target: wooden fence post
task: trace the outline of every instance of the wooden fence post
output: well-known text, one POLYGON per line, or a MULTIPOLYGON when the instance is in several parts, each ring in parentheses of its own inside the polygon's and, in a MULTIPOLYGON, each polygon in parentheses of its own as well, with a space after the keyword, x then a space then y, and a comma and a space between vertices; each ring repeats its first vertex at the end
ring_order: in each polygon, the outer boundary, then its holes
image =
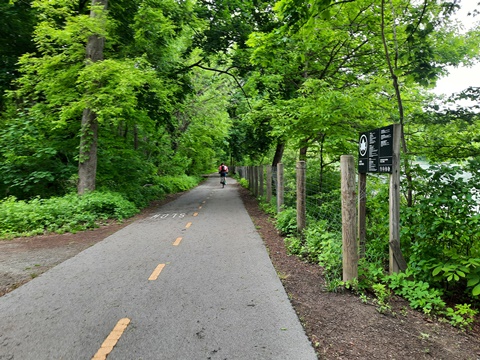
POLYGON ((305 229, 306 223, 306 165, 305 161, 297 161, 296 176, 297 200, 297 231, 301 233, 305 229))
POLYGON ((284 200, 284 167, 282 163, 278 163, 277 166, 277 195, 276 193, 277 199, 277 213, 279 213, 283 210, 284 200))
POLYGON ((254 184, 254 191, 255 197, 258 197, 259 195, 259 168, 258 166, 254 166, 254 179, 255 177, 254 184))
POLYGON ((400 246, 400 152, 401 130, 401 124, 393 124, 393 148, 392 171, 390 175, 390 188, 389 192, 390 204, 390 222, 389 253, 389 270, 390 274, 406 270, 407 266, 406 262, 403 257, 400 246))
POLYGON ((356 204, 355 181, 355 172, 354 157, 351 155, 342 155, 340 159, 341 173, 342 214, 343 268, 343 281, 349 281, 358 277, 358 249, 356 233, 356 204))
POLYGON ((259 183, 259 196, 263 196, 264 194, 264 169, 263 165, 259 165, 258 167, 259 183))
POLYGON ((248 181, 249 185, 248 187, 251 192, 253 188, 253 179, 252 172, 253 174, 252 167, 253 166, 248 166, 248 181))
POLYGON ((271 165, 267 165, 266 168, 266 201, 269 205, 270 204, 272 196, 272 169, 271 165))

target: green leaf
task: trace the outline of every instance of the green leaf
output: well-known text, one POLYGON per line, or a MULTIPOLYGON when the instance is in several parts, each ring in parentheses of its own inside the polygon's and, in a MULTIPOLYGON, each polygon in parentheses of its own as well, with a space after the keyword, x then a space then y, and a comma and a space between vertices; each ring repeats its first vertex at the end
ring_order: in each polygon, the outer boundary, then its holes
POLYGON ((473 286, 479 283, 480 282, 480 278, 479 276, 475 276, 477 277, 474 277, 468 280, 467 285, 469 287, 473 286))
POLYGON ((444 266, 438 266, 432 271, 432 275, 435 276, 437 275, 442 271, 443 267, 444 266))

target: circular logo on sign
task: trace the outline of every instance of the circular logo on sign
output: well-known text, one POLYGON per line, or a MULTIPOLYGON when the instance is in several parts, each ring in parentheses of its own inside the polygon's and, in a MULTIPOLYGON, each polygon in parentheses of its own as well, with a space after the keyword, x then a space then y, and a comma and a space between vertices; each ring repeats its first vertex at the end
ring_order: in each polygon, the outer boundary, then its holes
POLYGON ((359 150, 360 156, 364 157, 367 153, 368 143, 367 137, 364 133, 363 135, 361 135, 359 143, 359 150))

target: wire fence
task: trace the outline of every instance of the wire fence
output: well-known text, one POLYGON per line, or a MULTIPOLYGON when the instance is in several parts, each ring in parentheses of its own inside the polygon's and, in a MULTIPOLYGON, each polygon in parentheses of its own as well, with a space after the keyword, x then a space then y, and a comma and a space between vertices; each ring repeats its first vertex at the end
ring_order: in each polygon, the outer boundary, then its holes
POLYGON ((326 172, 322 170, 322 166, 308 165, 304 162, 299 162, 294 166, 284 167, 283 163, 273 167, 269 165, 251 166, 241 166, 235 168, 235 172, 242 178, 248 181, 248 187, 255 196, 268 203, 276 205, 278 213, 288 208, 297 209, 297 223, 302 229, 304 225, 308 227, 312 222, 324 221, 331 230, 341 231, 341 212, 340 177, 338 172, 326 172))

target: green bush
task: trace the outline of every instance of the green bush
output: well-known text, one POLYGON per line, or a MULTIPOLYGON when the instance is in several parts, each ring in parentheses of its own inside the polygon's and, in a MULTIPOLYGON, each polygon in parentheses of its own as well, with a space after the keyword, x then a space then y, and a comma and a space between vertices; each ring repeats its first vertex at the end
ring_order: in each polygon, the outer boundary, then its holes
POLYGON ((241 186, 247 189, 248 189, 249 185, 248 179, 247 181, 245 178, 239 178, 238 181, 241 186))
POLYGON ((390 288, 398 295, 409 301, 410 306, 414 309, 422 310, 426 314, 438 313, 444 310, 446 305, 442 298, 443 292, 437 289, 431 288, 427 282, 414 280, 413 275, 408 268, 405 273, 396 273, 386 276, 385 280, 390 288))
POLYGON ((98 222, 107 219, 121 220, 132 216, 138 212, 137 206, 123 198, 120 194, 108 192, 93 192, 80 196, 73 194, 68 194, 63 197, 57 198, 42 199, 36 198, 29 201, 19 201, 12 197, 0 201, 0 217, 2 221, 0 225, 0 237, 5 238, 9 237, 38 235, 47 232, 73 232, 97 226, 98 222))
POLYGON ((327 221, 323 220, 309 226, 304 232, 304 253, 308 258, 322 266, 324 270, 324 275, 327 281, 340 280, 342 279, 342 244, 341 233, 333 232, 328 231, 328 225, 327 221))
POLYGON ((148 206, 152 201, 164 198, 165 194, 164 189, 157 185, 152 185, 148 184, 150 185, 139 187, 133 186, 126 188, 124 188, 121 194, 129 201, 133 202, 138 208, 143 208, 148 206))
MULTIPOLYGON (((285 243, 287 250, 290 254, 298 255, 318 264, 323 267, 325 276, 327 283, 341 281, 342 275, 342 242, 340 233, 331 232, 327 231, 328 225, 327 221, 323 220, 312 224, 304 230, 301 237, 293 235, 292 231, 285 239, 285 243)), ((295 211, 288 211, 281 218, 281 225, 285 232, 292 230, 293 217, 296 213, 295 211)), ((295 223, 295 231, 296 229, 296 221, 295 223)))
POLYGON ((288 254, 293 255, 301 255, 303 247, 301 239, 299 237, 292 235, 290 235, 284 239, 284 241, 288 254))
POLYGON ((296 209, 292 208, 286 208, 276 215, 276 227, 282 235, 289 235, 297 233, 297 226, 296 215, 297 217, 296 209))
POLYGON ((201 180, 201 178, 197 176, 192 176, 183 175, 179 176, 164 176, 160 177, 155 180, 155 184, 158 185, 166 194, 176 193, 188 190, 196 186, 201 180))
MULTIPOLYGON (((143 208, 149 205, 151 201, 162 199, 167 194, 176 193, 188 190, 198 185, 202 180, 202 178, 198 176, 193 176, 181 175, 179 176, 166 176, 153 178, 150 183, 140 186, 133 184, 127 186, 125 185, 117 191, 125 198, 129 201, 133 202, 138 208, 143 208)), ((102 188, 108 191, 107 187, 102 188)))
POLYGON ((341 232, 341 226, 342 222, 341 213, 341 196, 340 189, 334 189, 327 193, 317 193, 313 195, 309 195, 306 200, 307 226, 312 222, 320 220, 327 221, 324 225, 328 231, 337 232, 341 232))
POLYGON ((185 176, 175 177, 162 177, 157 179, 157 184, 141 187, 123 188, 124 193, 114 192, 102 189, 80 196, 73 194, 68 194, 62 197, 54 197, 47 199, 34 198, 28 201, 18 200, 13 196, 0 201, 0 238, 6 238, 18 236, 29 236, 41 234, 48 232, 74 232, 94 227, 107 219, 122 220, 138 213, 138 209, 146 206, 153 200, 159 199, 166 193, 175 193, 187 190, 195 186, 201 181, 201 177, 185 176))
POLYGON ((122 220, 132 216, 138 212, 138 210, 133 203, 127 200, 117 193, 107 192, 92 192, 79 197, 78 211, 82 212, 89 213, 100 219, 111 219, 122 220))
POLYGON ((275 216, 277 213, 277 208, 276 199, 274 198, 271 199, 270 203, 266 202, 266 200, 265 196, 262 196, 260 199, 259 203, 259 207, 266 213, 272 216, 275 216))
POLYGON ((459 304, 452 308, 448 307, 444 313, 445 317, 446 317, 451 325, 462 329, 471 328, 471 325, 474 323, 476 315, 478 314, 478 310, 472 309, 470 304, 459 304))
POLYGON ((409 266, 415 274, 417 278, 452 294, 461 292, 469 287, 471 297, 477 297, 480 293, 479 279, 480 273, 479 263, 480 253, 480 234, 477 230, 480 226, 480 215, 478 211, 478 200, 474 195, 480 192, 477 170, 453 165, 443 165, 433 166, 427 171, 417 168, 417 175, 415 185, 415 202, 413 207, 404 209, 402 213, 402 240, 409 266), (465 171, 469 171, 472 176, 465 176, 465 171))

